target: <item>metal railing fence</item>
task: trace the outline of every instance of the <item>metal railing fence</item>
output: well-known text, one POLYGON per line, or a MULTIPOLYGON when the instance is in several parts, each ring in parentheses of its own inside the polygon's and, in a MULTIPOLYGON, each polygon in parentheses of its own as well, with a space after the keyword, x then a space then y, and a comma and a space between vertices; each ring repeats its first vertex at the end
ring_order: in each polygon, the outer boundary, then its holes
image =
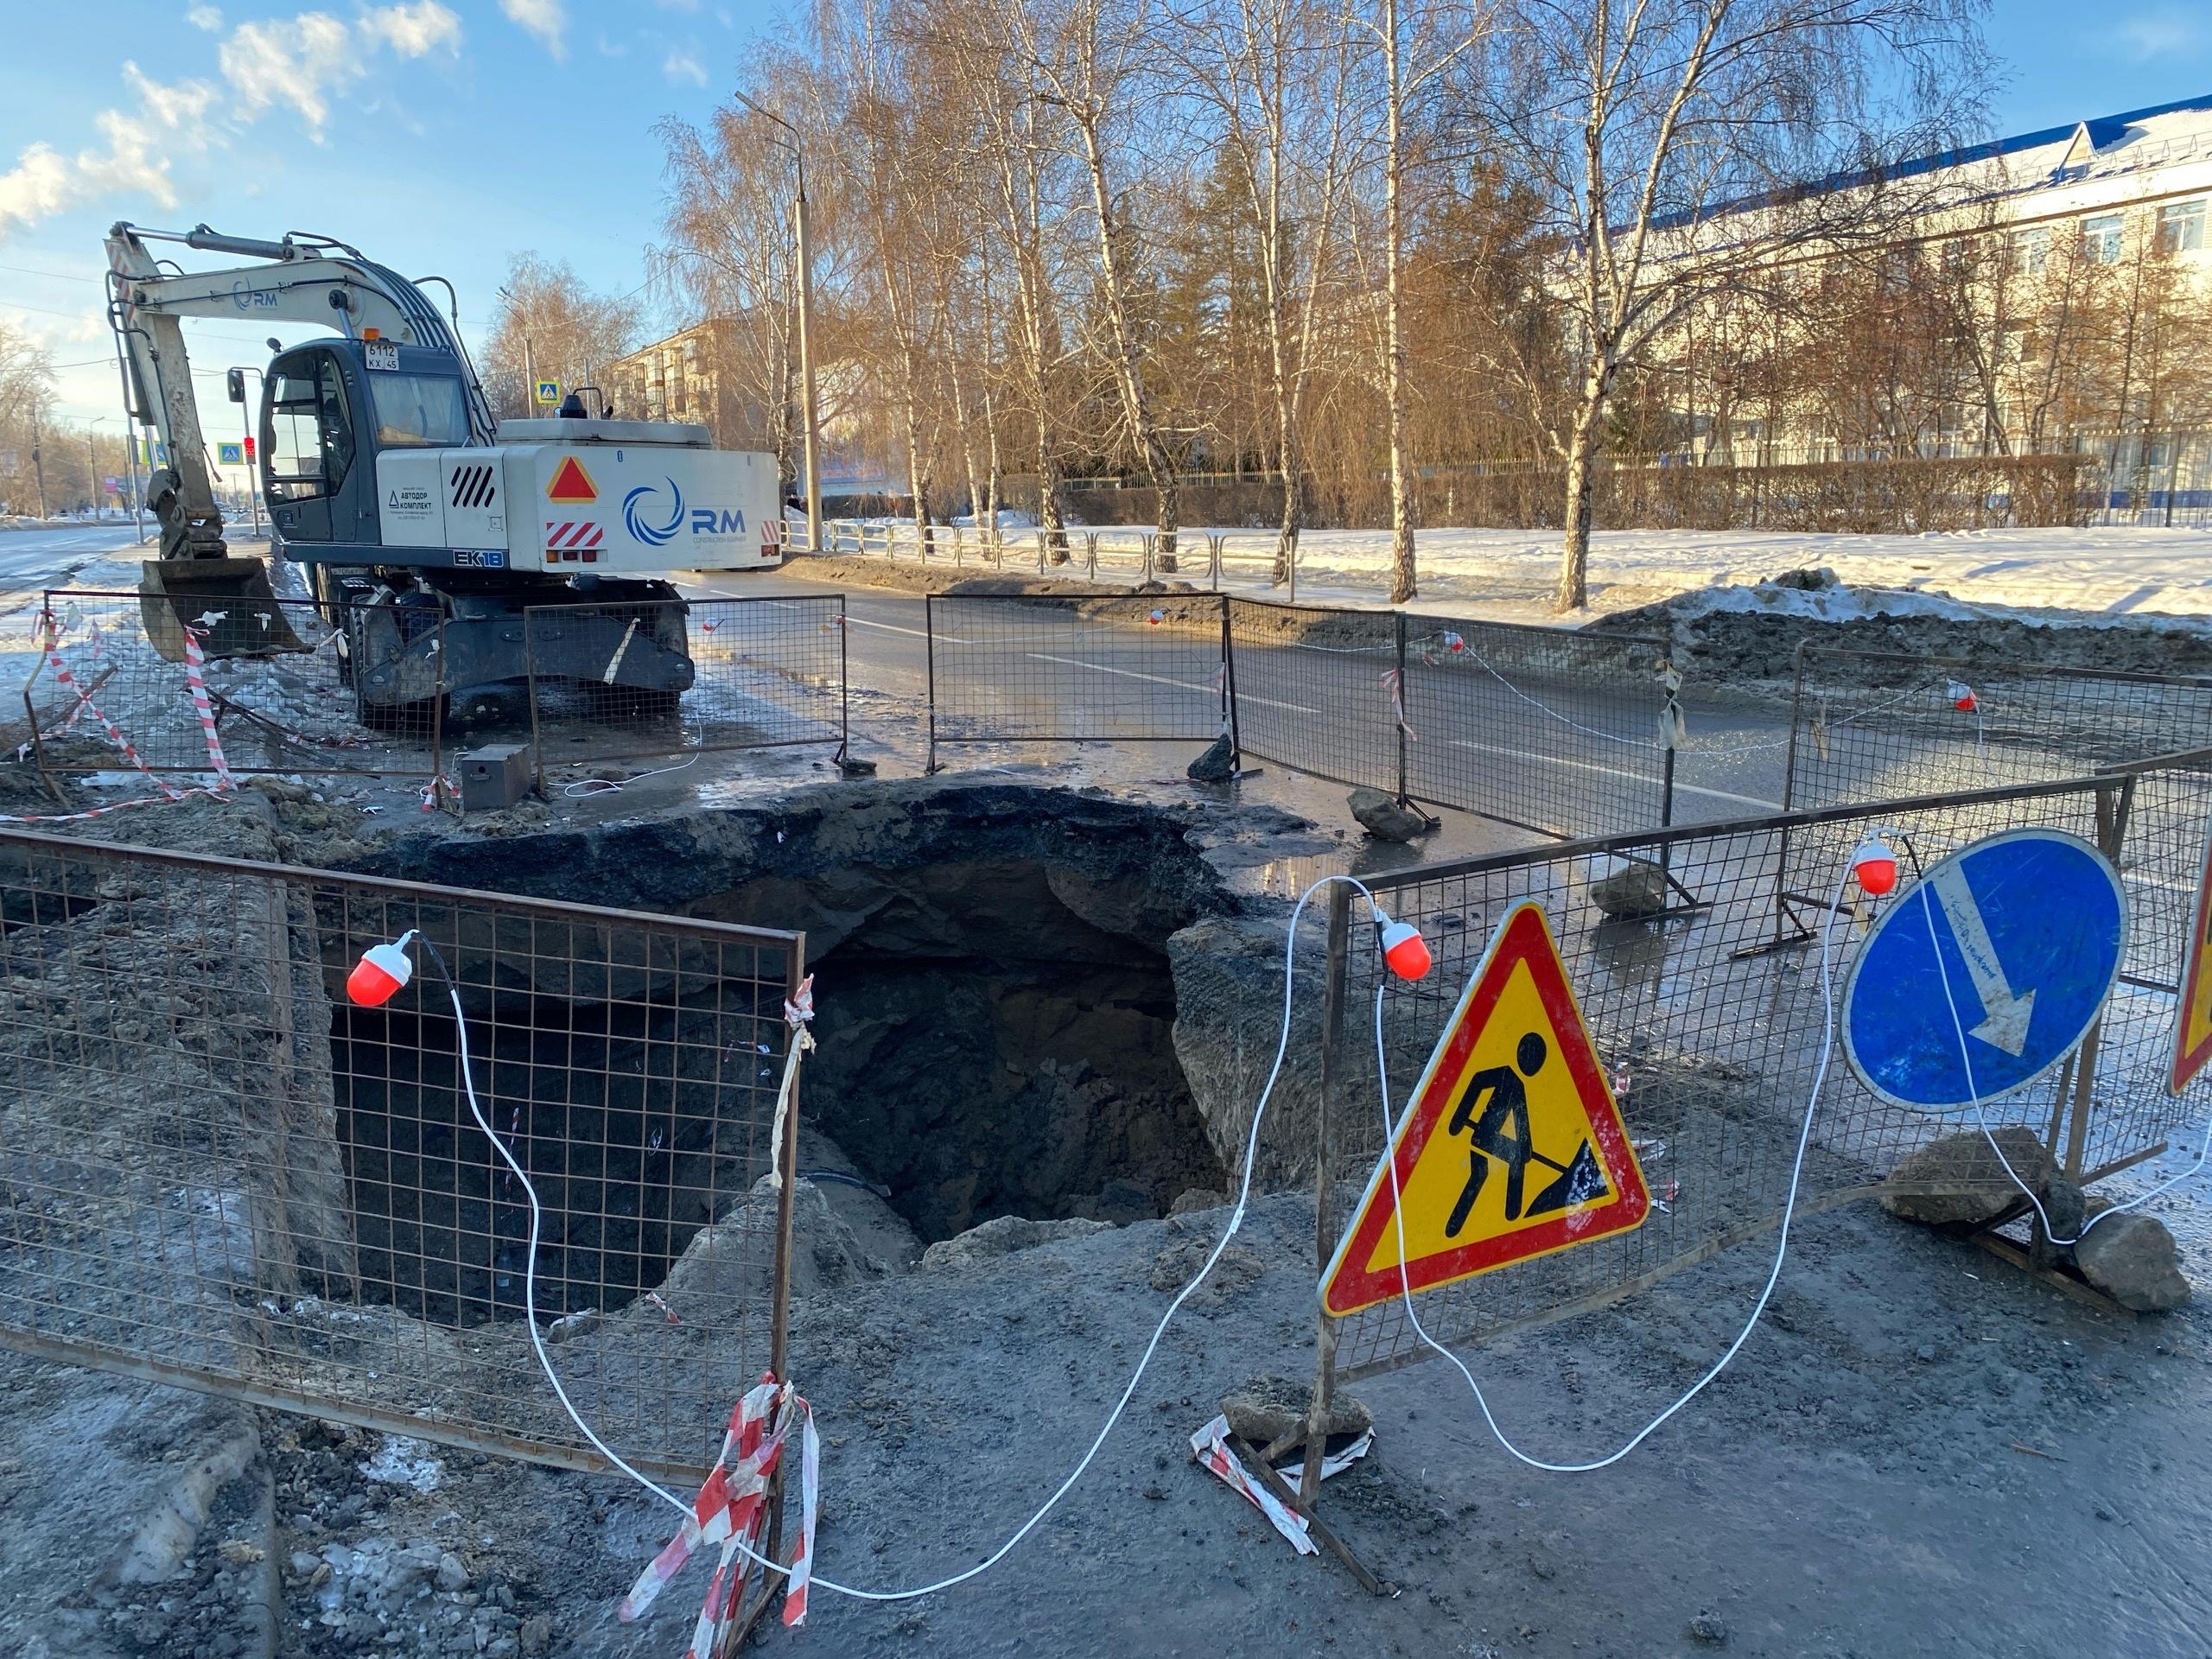
POLYGON ((530 1205, 470 1113, 467 1086, 535 1185, 544 1210, 534 1287, 540 1325, 571 1397, 610 1446, 638 1465, 678 1475, 712 1462, 733 1398, 783 1359, 791 1194, 763 1181, 795 1146, 796 1109, 770 1141, 790 1033, 783 1005, 805 971, 800 935, 8 831, 0 846, 0 1344, 47 1357, 442 1441, 584 1469, 601 1466, 540 1373, 524 1318, 530 1205), (414 929, 448 969, 467 1017, 467 1074, 444 978, 423 949, 413 981, 381 1009, 351 1006, 341 984, 363 950, 414 929))
MULTIPOLYGON (((364 601, 286 599, 255 602, 278 613, 308 651, 263 657, 215 658, 196 668, 207 696, 209 724, 201 721, 192 682, 194 666, 163 658, 148 636, 138 593, 124 590, 48 590, 43 596, 41 645, 22 694, 29 739, 41 772, 50 775, 136 772, 153 775, 213 772, 217 748, 232 773, 438 778, 447 735, 442 624, 437 609, 364 601), (372 701, 365 676, 395 676, 399 702, 372 701), (351 654, 338 653, 344 635, 351 654)), ((238 627, 219 607, 210 607, 211 627, 238 627)))
MULTIPOLYGON (((1523 898, 1542 904, 1656 1203, 1637 1230, 1424 1293, 1421 1319, 1439 1341, 1465 1342, 1605 1304, 1772 1227, 1786 1198, 1797 1136, 1827 1040, 1821 935, 1850 852, 1871 830, 1887 831, 1916 870, 1989 834, 2029 825, 2064 830, 2097 844, 2127 873, 2133 931, 2122 978, 2082 1055, 2030 1087, 1984 1105, 1989 1123, 2027 1127, 2074 1179, 2093 1181, 2163 1150, 2166 1134, 2212 1104, 2212 1084, 2200 1079, 2179 1099, 2165 1092, 2177 982, 2212 784, 2212 769, 2147 766, 2115 774, 1635 834, 1362 877, 1392 915, 1415 921, 1432 944, 1437 966, 1414 986, 1381 976, 1374 950, 1351 944, 1363 925, 1341 896, 1331 913, 1319 1152, 1322 1238, 1332 1242, 1386 1141, 1374 1055, 1377 994, 1395 1113, 1402 1107, 1500 917, 1523 898), (1630 858, 1663 868, 1679 885, 1664 917, 1609 920, 1592 899, 1591 882, 1630 858), (1801 931, 1777 931, 1777 894, 1786 888, 1813 897, 1801 931)), ((1921 1114, 1873 1096, 1835 1052, 1825 1067, 1800 1199, 1811 1209, 1885 1189, 1900 1159, 1938 1136, 1979 1128, 1973 1114, 1921 1114)), ((1328 1325, 1323 1340, 1334 1376, 1346 1381, 1412 1361, 1426 1350, 1395 1300, 1328 1325)), ((1847 893, 1829 939, 1831 982, 1839 995, 1865 901, 1847 893)), ((2002 1169, 1986 1154, 1957 1173, 2004 1183, 2002 1169)))
POLYGON ((822 744, 845 754, 849 730, 845 604, 842 594, 529 607, 524 613, 531 724, 541 793, 552 768, 647 760, 682 754, 822 744))

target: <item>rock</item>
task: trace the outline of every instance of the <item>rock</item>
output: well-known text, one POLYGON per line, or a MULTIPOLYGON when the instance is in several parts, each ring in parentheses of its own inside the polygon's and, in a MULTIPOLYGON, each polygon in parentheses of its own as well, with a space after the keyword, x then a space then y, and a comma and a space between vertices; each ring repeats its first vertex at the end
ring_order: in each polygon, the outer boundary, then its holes
POLYGON ((436 1580, 440 1589, 451 1592, 457 1592, 467 1586, 471 1576, 466 1566, 451 1551, 441 1554, 436 1573, 436 1580))
POLYGON ((921 1265, 925 1271, 965 1267, 1015 1252, 1070 1238, 1082 1238, 1112 1228, 1109 1223, 1078 1218, 1043 1222, 1012 1216, 995 1218, 955 1236, 930 1245, 924 1252, 921 1265))
POLYGON ((1719 1647, 1727 1645, 1730 1633, 1726 1622, 1717 1615, 1708 1612, 1701 1612, 1688 1622, 1688 1633, 1694 1642, 1708 1646, 1719 1647))
POLYGON ((1909 1154, 1889 1172, 1888 1185, 1906 1190, 1885 1192, 1880 1202, 1892 1216, 1929 1225, 1974 1225, 1992 1220, 2021 1196, 2021 1183, 2040 1195, 2054 1172, 2052 1157, 2031 1130, 2018 1125, 1994 1129, 1993 1137, 2004 1155, 2002 1162, 1980 1129, 1944 1135, 1909 1154), (2018 1183, 2006 1170, 2007 1163, 2018 1177, 2018 1183))
MULTIPOLYGON (((1242 1434, 1256 1450, 1262 1449, 1281 1434, 1304 1423, 1313 1398, 1309 1386, 1273 1375, 1255 1375, 1223 1398, 1222 1409, 1233 1433, 1242 1434)), ((1331 1435, 1361 1433, 1373 1426, 1372 1412, 1354 1396, 1339 1389, 1333 1394, 1327 1430, 1331 1435)))
MULTIPOLYGON (((1231 1243, 1224 1249, 1211 1272, 1189 1299, 1192 1306, 1215 1304, 1260 1279, 1265 1268, 1258 1255, 1241 1244, 1231 1243)), ((1182 1289, 1204 1265, 1214 1245, 1211 1238, 1194 1236, 1170 1244, 1156 1255, 1149 1275, 1153 1289, 1171 1294, 1182 1289)))
POLYGON ((1347 800, 1352 815, 1376 839, 1396 842, 1407 842, 1434 828, 1426 816, 1411 807, 1400 804, 1394 796, 1376 789, 1363 786, 1353 789, 1347 800))
POLYGON ((534 1615, 524 1621, 518 1633, 522 1654, 528 1656, 544 1654, 550 1647, 552 1635, 552 1621, 550 1616, 542 1613, 534 1615))
POLYGON ((1591 901, 1610 919, 1641 918, 1662 913, 1666 908, 1669 887, 1660 866, 1652 861, 1630 856, 1610 856, 1594 860, 1586 887, 1591 901))
POLYGON ((2085 1279, 2123 1306, 2139 1312, 2163 1312, 2185 1306, 2191 1299, 2191 1288, 2181 1268, 2177 1244, 2166 1225, 2153 1217, 2130 1211, 2098 1222, 2075 1248, 2075 1259, 2085 1279))
POLYGON ((264 1560, 264 1550, 246 1540, 232 1539, 222 1541, 218 1548, 218 1553, 222 1560, 232 1567, 246 1567, 264 1560))
MULTIPOLYGON (((2042 1235, 2062 1259, 2072 1260, 2073 1246, 2056 1241, 2078 1239, 2089 1212, 2086 1195, 2077 1185, 2056 1177, 2049 1182, 2041 1203, 2049 1227, 2042 1235)), ((2037 1222, 2037 1226, 2040 1231, 2044 1224, 2037 1222)))
POLYGON ((1171 1217, 1228 1206, 1231 1200, 1228 1194, 1208 1188, 1192 1187, 1181 1192, 1171 1204, 1168 1213, 1171 1217))
POLYGON ((1193 781, 1205 783, 1228 782, 1236 775, 1235 753, 1229 736, 1225 734, 1216 739, 1211 746, 1189 764, 1185 776, 1193 781))

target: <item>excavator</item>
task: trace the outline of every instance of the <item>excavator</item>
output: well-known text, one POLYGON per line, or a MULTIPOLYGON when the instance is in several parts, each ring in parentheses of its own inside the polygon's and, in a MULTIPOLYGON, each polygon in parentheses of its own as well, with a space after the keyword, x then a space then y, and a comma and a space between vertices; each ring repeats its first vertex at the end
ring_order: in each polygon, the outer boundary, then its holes
MULTIPOLYGON (((182 660, 188 626, 207 658, 261 657, 308 649, 286 620, 261 558, 234 555, 226 544, 181 321, 188 317, 325 326, 336 336, 286 348, 272 336, 258 410, 258 467, 276 552, 306 569, 315 599, 339 629, 340 665, 363 721, 380 725, 441 694, 498 706, 528 674, 557 675, 671 707, 696 676, 673 572, 774 568, 782 560, 780 485, 772 455, 716 450, 704 425, 590 416, 573 394, 556 418, 499 421, 460 338, 453 286, 440 276, 410 280, 334 239, 291 232, 276 242, 195 229, 175 233, 118 222, 107 236, 109 318, 118 340, 128 416, 158 442, 147 497, 159 525, 158 557, 143 563, 140 601, 149 641, 169 661, 182 660), (249 262, 191 272, 151 250, 160 243, 249 262), (571 607, 564 616, 543 613, 524 631, 526 607, 571 607), (444 285, 449 309, 442 315, 423 289, 444 285)), ((243 373, 232 372, 229 391, 244 402, 243 373)))

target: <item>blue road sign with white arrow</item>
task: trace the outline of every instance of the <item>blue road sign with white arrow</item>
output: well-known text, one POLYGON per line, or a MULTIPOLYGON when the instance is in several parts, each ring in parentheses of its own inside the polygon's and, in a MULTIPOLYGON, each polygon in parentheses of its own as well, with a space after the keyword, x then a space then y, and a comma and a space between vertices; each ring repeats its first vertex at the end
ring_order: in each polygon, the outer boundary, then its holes
POLYGON ((1843 1031, 1847 1058, 1866 1087, 1887 1101, 1923 1110, 1949 1110, 1993 1099, 2032 1082, 2073 1051, 2096 1020, 2118 976, 2126 935, 2126 901, 2118 873, 2092 845, 2062 831, 2023 829, 1998 834, 1951 855, 1931 868, 1878 919, 1853 966, 1844 994, 1843 1031))

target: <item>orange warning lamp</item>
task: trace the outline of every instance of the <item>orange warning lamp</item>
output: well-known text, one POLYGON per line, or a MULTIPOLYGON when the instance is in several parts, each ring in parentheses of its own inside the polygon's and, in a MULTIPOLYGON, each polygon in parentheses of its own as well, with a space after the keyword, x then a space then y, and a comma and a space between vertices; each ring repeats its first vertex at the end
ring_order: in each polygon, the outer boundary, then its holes
POLYGON ((1465 648, 1465 642, 1463 636, 1455 632, 1446 631, 1442 634, 1442 640, 1447 649, 1455 653, 1462 652, 1465 648))
POLYGON ((1164 621, 1165 616, 1164 609, 1154 608, 1150 611, 1148 620, 1151 626, 1158 626, 1164 621))
POLYGON ((375 944, 368 950, 349 975, 345 987, 350 1001, 357 1006, 374 1008, 384 1005, 411 980, 412 964, 404 947, 414 936, 411 931, 397 942, 375 944))
POLYGON ((1877 835, 1865 840, 1853 854, 1851 862, 1852 871, 1860 887, 1872 897, 1882 897, 1896 888, 1898 874, 1898 862, 1894 851, 1877 835))
POLYGON ((1395 976, 1408 981, 1418 981, 1428 972, 1433 962, 1431 951, 1417 929, 1411 923, 1392 919, 1377 906, 1375 912, 1380 933, 1380 944, 1386 963, 1395 976))
POLYGON ((1975 712, 1978 709, 1978 701, 1971 687, 1961 682, 1954 679, 1947 681, 1946 695, 1955 709, 1963 712, 1975 712))

